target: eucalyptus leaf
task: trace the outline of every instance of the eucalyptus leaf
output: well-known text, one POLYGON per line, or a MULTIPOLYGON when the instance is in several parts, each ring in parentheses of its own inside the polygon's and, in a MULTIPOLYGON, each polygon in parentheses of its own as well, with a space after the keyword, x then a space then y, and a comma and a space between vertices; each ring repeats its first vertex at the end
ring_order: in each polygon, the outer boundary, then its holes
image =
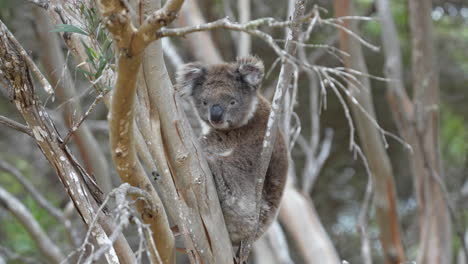
POLYGON ((66 32, 77 33, 79 34, 86 35, 87 37, 88 33, 87 32, 73 25, 67 24, 60 24, 54 29, 50 31, 53 32, 66 32))

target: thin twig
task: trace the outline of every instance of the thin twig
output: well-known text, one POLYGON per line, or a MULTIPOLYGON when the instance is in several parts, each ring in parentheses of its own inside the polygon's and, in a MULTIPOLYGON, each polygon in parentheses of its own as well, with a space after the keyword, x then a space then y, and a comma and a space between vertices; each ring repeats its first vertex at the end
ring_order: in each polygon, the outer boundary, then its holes
MULTIPOLYGON (((10 249, 6 247, 0 245, 0 258, 4 256, 7 261, 13 261, 11 262, 17 263, 17 261, 24 264, 43 264, 44 262, 36 258, 31 257, 18 254, 10 249)), ((1 260, 0 263, 2 263, 1 260)))
MULTIPOLYGON (((267 124, 267 126, 263 140, 262 149, 259 158, 260 165, 257 167, 256 174, 255 190, 256 196, 256 216, 257 228, 258 224, 259 214, 261 214, 261 208, 260 204, 263 191, 265 177, 270 161, 273 148, 279 128, 278 125, 278 116, 282 109, 282 98, 292 79, 294 70, 294 64, 284 61, 283 62, 279 76, 277 85, 272 103, 272 105, 267 124)), ((299 0, 295 4, 294 13, 290 22, 292 25, 287 34, 287 40, 298 41, 300 31, 300 24, 299 20, 304 13, 305 5, 304 1, 299 0)), ((251 247, 252 242, 256 232, 250 237, 251 241, 246 241, 246 244, 241 246, 239 255, 241 263, 246 260, 251 247)), ((292 57, 296 52, 296 44, 290 41, 286 41, 285 50, 279 53, 283 54, 287 54, 292 57)), ((267 34, 269 42, 272 42, 272 37, 267 34)))
POLYGON ((145 191, 132 186, 127 183, 125 183, 110 192, 106 197, 94 215, 82 244, 77 248, 68 254, 62 263, 78 253, 81 253, 77 263, 80 263, 85 253, 90 254, 82 263, 91 263, 101 258, 104 253, 111 249, 112 245, 117 239, 123 230, 129 223, 130 216, 138 217, 138 214, 130 207, 134 202, 127 199, 128 196, 133 196, 146 202, 148 206, 153 207, 151 196, 145 191), (103 211, 109 203, 110 199, 114 197, 115 198, 117 207, 112 210, 113 214, 112 218, 116 220, 116 225, 109 237, 110 243, 102 246, 96 250, 92 246, 89 253, 87 246, 91 246, 90 238, 99 218, 99 213, 103 211))
POLYGON ((62 145, 63 146, 67 145, 68 142, 71 137, 75 131, 77 131, 80 126, 84 121, 90 114, 93 110, 95 107, 107 93, 108 90, 105 91, 97 96, 96 97, 93 102, 84 114, 77 124, 72 127, 64 139, 62 145))
POLYGON ((364 164, 368 177, 368 181, 365 195, 364 199, 359 215, 359 227, 361 234, 361 251, 364 262, 364 264, 372 264, 371 250, 368 231, 368 214, 373 194, 373 187, 372 174, 368 164, 367 159, 361 149, 356 145, 355 148, 356 153, 360 156, 364 164))
POLYGON ((0 123, 18 131, 22 132, 30 136, 30 137, 34 137, 34 136, 31 129, 28 127, 27 126, 15 121, 4 116, 0 115, 0 123))

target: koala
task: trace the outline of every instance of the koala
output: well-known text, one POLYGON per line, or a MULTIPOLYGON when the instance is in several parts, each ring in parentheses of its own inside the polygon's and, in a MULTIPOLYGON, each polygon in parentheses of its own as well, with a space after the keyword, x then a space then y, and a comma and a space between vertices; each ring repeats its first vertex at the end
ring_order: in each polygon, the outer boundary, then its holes
MULTIPOLYGON (((211 65, 206 65, 199 63, 191 63, 184 65, 177 75, 177 86, 180 92, 191 101, 202 127, 202 133, 200 140, 203 151, 213 175, 225 221, 233 245, 238 245, 249 237, 256 230, 256 196, 255 192, 256 178, 256 168, 258 164, 271 107, 269 102, 259 92, 264 73, 263 62, 255 56, 237 58, 236 62, 211 65)), ((266 174, 260 207, 259 228, 255 240, 264 233, 276 216, 286 181, 288 166, 288 154, 283 133, 278 131, 270 162, 266 174)))

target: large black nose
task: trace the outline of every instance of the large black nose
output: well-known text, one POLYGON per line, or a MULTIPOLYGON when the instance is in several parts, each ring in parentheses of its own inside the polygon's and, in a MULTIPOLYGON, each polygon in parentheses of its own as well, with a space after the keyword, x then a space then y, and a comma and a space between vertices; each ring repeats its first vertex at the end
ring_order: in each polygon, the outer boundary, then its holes
POLYGON ((219 122, 222 121, 222 118, 224 111, 223 107, 219 106, 221 105, 215 104, 217 105, 213 105, 210 110, 210 117, 211 121, 215 122, 219 122))

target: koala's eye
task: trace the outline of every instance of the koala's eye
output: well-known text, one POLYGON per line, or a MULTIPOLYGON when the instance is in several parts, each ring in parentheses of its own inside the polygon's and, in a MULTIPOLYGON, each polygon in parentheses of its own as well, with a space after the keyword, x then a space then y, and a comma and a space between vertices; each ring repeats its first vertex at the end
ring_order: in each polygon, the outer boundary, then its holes
POLYGON ((207 104, 207 103, 208 102, 204 101, 202 102, 205 107, 207 104))
POLYGON ((231 100, 230 103, 230 105, 235 105, 236 103, 236 101, 235 100, 231 100))

